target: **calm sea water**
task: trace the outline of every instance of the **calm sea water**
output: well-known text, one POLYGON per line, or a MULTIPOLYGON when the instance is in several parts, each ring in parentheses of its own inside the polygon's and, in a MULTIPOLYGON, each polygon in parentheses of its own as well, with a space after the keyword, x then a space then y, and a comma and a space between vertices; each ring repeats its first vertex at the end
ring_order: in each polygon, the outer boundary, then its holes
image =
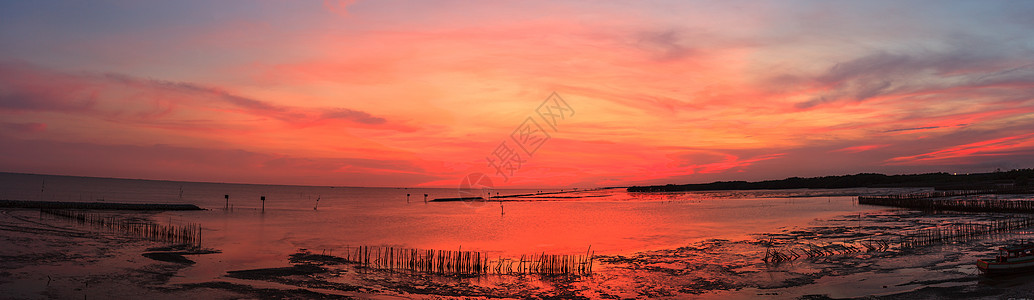
MULTIPOLYGON (((857 205, 854 194, 883 193, 888 191, 868 189, 694 192, 647 194, 626 192, 622 189, 583 191, 561 194, 562 198, 529 198, 514 202, 423 202, 423 195, 428 193, 429 199, 459 196, 456 189, 320 187, 176 182, 10 174, 0 173, 0 198, 28 200, 154 203, 192 203, 208 210, 202 211, 154 213, 151 218, 162 223, 202 223, 205 246, 223 250, 222 254, 198 257, 214 263, 198 265, 187 277, 219 276, 224 270, 286 265, 286 257, 302 248, 314 251, 343 251, 344 247, 362 245, 420 248, 476 250, 502 256, 538 253, 569 254, 584 253, 590 248, 598 254, 629 254, 639 251, 677 248, 705 239, 748 239, 753 234, 776 231, 780 228, 805 225, 813 220, 883 208, 857 205), (224 195, 229 195, 229 210, 224 195), (266 196, 263 210, 261 196, 266 196)), ((503 195, 535 192, 531 190, 498 190, 503 195)))

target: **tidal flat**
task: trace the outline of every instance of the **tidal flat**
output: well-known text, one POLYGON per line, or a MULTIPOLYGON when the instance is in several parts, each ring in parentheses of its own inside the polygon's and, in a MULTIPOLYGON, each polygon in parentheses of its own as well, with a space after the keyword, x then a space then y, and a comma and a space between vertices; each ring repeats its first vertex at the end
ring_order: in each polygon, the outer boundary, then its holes
MULTIPOLYGON (((182 249, 157 247, 157 243, 82 229, 58 219, 48 219, 31 210, 4 210, 2 216, 3 260, 0 285, 13 298, 76 298, 89 295, 108 297, 147 295, 159 299, 201 295, 207 298, 394 298, 480 297, 489 298, 578 298, 603 299, 648 298, 686 298, 715 299, 856 298, 873 297, 896 299, 1023 297, 1034 291, 1034 285, 1028 283, 1034 276, 988 277, 979 273, 973 264, 977 258, 990 256, 1000 244, 1032 238, 1034 233, 1028 229, 906 248, 899 247, 898 239, 926 228, 963 223, 976 223, 1020 217, 1016 215, 908 211, 893 208, 821 219, 769 232, 754 233, 747 239, 706 239, 682 247, 614 255, 600 254, 591 275, 448 275, 380 269, 344 261, 341 256, 302 249, 268 263, 277 267, 223 270, 221 275, 202 282, 182 277, 198 265, 220 265, 217 253, 188 253, 182 249), (805 257, 777 263, 764 262, 764 256, 769 249, 799 245, 826 247, 882 238, 891 246, 885 249, 831 251, 828 255, 805 257), (170 253, 184 259, 162 259, 154 253, 170 253)), ((146 219, 158 214, 120 213, 146 219)))
MULTIPOLYGON (((423 202, 423 193, 433 198, 454 196, 457 190, 275 186, 58 178, 47 180, 49 201, 88 199, 142 203, 186 203, 206 210, 145 212, 95 210, 80 212, 132 223, 172 226, 200 225, 198 245, 186 246, 85 226, 67 218, 30 209, 3 209, 0 215, 0 288, 15 299, 122 298, 129 296, 168 299, 199 295, 214 299, 255 298, 573 298, 610 299, 641 298, 753 299, 880 297, 914 299, 954 297, 969 298, 1025 297, 1034 290, 1028 283, 1034 276, 985 277, 974 268, 976 259, 993 255, 998 246, 1032 238, 1030 227, 928 243, 902 243, 931 230, 1027 218, 1019 214, 926 212, 856 204, 856 196, 910 192, 915 189, 816 189, 650 193, 630 193, 618 188, 539 195, 534 190, 510 190, 503 194, 531 194, 498 202, 423 202), (506 273, 464 274, 386 269, 348 259, 359 247, 471 252, 489 262, 544 255, 592 257, 592 272, 553 274, 506 273), (789 254, 794 259, 772 260, 773 253, 789 254)), ((15 181, 5 189, 7 196, 32 197, 40 192, 15 181)))

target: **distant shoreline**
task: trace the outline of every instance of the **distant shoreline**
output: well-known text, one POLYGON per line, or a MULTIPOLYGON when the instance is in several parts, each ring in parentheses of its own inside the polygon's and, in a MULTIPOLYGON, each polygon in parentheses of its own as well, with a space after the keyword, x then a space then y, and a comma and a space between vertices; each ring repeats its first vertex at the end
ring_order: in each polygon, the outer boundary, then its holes
POLYGON ((95 202, 71 202, 49 201, 33 201, 11 200, 0 200, 0 208, 21 208, 44 209, 90 209, 113 210, 159 211, 186 210, 204 210, 193 204, 175 204, 145 203, 117 203, 95 202))
POLYGON ((1034 178, 1034 169, 1019 169, 1010 171, 964 174, 934 173, 899 175, 890 175, 871 173, 862 173, 851 175, 815 177, 806 178, 792 177, 780 180, 770 180, 753 182, 741 181, 723 181, 701 184, 675 184, 627 187, 627 192, 665 192, 688 191, 727 190, 767 190, 813 188, 833 189, 844 188, 890 188, 929 187, 941 190, 976 189, 990 189, 1004 187, 1025 187, 1031 185, 1030 181, 1034 178))

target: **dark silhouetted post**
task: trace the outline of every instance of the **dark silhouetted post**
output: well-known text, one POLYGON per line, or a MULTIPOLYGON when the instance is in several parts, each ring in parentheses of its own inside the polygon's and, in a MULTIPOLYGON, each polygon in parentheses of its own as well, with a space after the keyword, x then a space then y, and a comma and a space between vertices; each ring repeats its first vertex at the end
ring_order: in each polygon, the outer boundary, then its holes
POLYGON ((411 202, 410 201, 410 195, 411 194, 407 193, 407 203, 411 202))
POLYGON ((224 209, 228 210, 229 208, 228 200, 229 196, 228 194, 225 194, 224 197, 226 201, 226 203, 224 209))
POLYGON ((427 202, 428 194, 424 194, 424 200, 425 204, 427 202))
POLYGON ((266 197, 265 196, 261 196, 260 199, 262 202, 262 212, 264 212, 264 203, 266 199, 266 197))

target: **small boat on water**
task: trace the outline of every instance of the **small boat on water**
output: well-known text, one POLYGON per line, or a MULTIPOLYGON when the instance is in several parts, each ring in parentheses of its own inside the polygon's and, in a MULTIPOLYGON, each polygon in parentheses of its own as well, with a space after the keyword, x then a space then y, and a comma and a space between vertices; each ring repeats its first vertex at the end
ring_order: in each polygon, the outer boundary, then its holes
POLYGON ((979 259, 976 264, 978 268, 984 273, 989 275, 1008 274, 1034 271, 1034 243, 1024 243, 1022 244, 1012 245, 999 248, 999 254, 993 259, 979 259))

